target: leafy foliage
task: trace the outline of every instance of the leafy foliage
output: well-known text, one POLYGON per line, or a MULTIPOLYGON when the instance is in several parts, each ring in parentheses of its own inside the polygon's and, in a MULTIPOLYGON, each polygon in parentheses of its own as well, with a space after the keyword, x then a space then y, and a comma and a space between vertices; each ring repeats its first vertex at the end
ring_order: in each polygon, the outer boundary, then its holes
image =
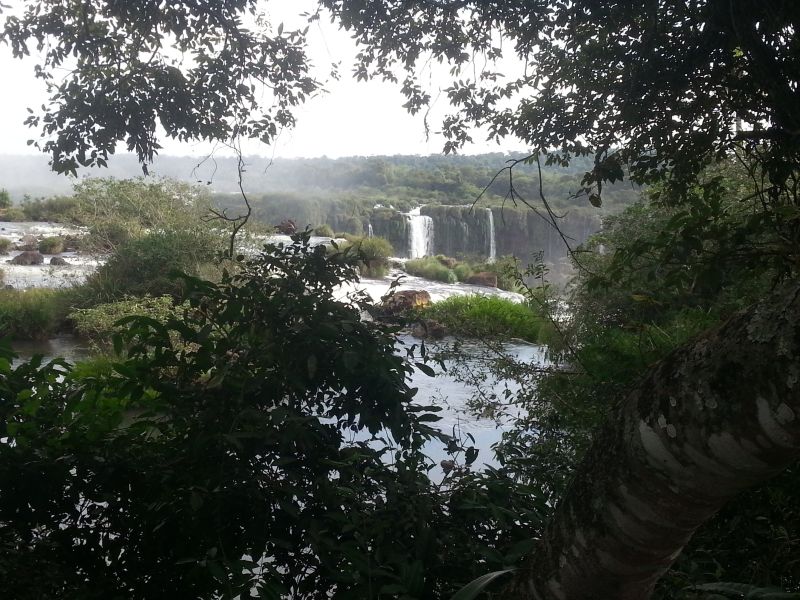
POLYGON ((501 298, 477 295, 454 296, 433 304, 422 312, 423 316, 443 324, 449 332, 476 338, 496 337, 506 339, 510 337, 522 339, 534 343, 540 343, 546 336, 546 323, 541 314, 530 304, 515 302, 501 298))
POLYGON ((357 272, 347 255, 309 247, 306 233, 287 247, 272 247, 217 283, 187 277, 188 297, 180 318, 129 317, 117 343, 127 349, 127 358, 74 366, 35 359, 11 369, 6 348, 0 363, 0 566, 6 593, 15 598, 102 597, 123 592, 130 597, 180 596, 232 598, 255 591, 265 597, 374 598, 386 595, 413 598, 446 598, 480 573, 512 564, 530 547, 529 528, 539 526, 548 509, 534 489, 520 487, 499 472, 471 473, 478 452, 432 430, 435 410, 417 404, 405 377, 411 367, 395 351, 396 341, 391 328, 360 320, 366 299, 358 294, 345 303, 333 299, 333 288, 357 272), (419 451, 430 437, 445 441, 457 465, 445 481, 434 485, 425 474, 431 463, 419 451))
POLYGON ((68 310, 68 296, 63 290, 43 289, 17 290, 13 289, 1 289, 0 294, 0 337, 6 337, 22 339, 45 339, 58 331, 64 324, 68 310))
POLYGON ((74 290, 77 305, 93 304, 121 299, 126 296, 162 295, 167 294, 177 296, 182 288, 182 282, 175 276, 181 272, 197 274, 201 266, 215 258, 220 247, 219 238, 209 233, 202 235, 197 232, 176 230, 151 233, 123 242, 102 266, 90 275, 86 282, 74 290))
POLYGON ((40 127, 45 140, 40 147, 50 155, 54 170, 74 174, 79 166, 104 166, 120 141, 143 162, 150 161, 159 148, 155 126, 160 124, 170 137, 182 140, 226 140, 241 134, 268 142, 275 137, 279 128, 294 123, 291 109, 319 87, 309 75, 302 31, 284 31, 282 26, 269 33, 252 0, 223 0, 212 5, 178 3, 163 7, 150 3, 121 3, 96 0, 75 5, 61 0, 44 0, 30 4, 22 17, 8 16, 1 36, 16 56, 28 56, 32 39, 43 52, 43 63, 36 73, 51 86, 50 103, 27 121, 32 126, 40 127), (68 76, 56 80, 53 74, 69 63, 68 76), (247 27, 241 17, 247 11, 257 27, 247 27), (168 37, 178 54, 171 54, 162 43, 168 37), (270 100, 262 99, 266 88, 270 100))
POLYGON ((45 254, 58 254, 62 252, 64 248, 64 242, 61 237, 53 236, 51 237, 46 237, 39 242, 38 247, 39 252, 45 254))
POLYGON ((155 297, 146 296, 139 298, 127 298, 111 303, 99 304, 90 308, 76 309, 69 314, 68 318, 72 323, 77 334, 91 341, 94 346, 99 349, 110 349, 114 335, 122 332, 124 326, 118 325, 117 322, 126 317, 134 316, 145 316, 162 324, 166 323, 167 319, 179 317, 179 308, 174 306, 174 299, 170 296, 161 296, 155 297))

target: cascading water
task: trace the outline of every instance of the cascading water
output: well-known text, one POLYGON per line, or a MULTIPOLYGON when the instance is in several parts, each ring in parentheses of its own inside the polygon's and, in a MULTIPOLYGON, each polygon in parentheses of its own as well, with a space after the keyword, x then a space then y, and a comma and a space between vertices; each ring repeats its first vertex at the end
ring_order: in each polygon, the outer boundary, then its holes
POLYGON ((419 206, 405 215, 408 221, 408 254, 410 259, 420 258, 433 254, 433 219, 428 216, 421 215, 419 206))
POLYGON ((486 208, 488 223, 489 252, 487 263, 494 263, 496 260, 496 242, 494 222, 493 213, 491 208, 486 208))
POLYGON ((372 224, 370 223, 368 223, 368 238, 370 238, 374 237, 374 233, 372 224))

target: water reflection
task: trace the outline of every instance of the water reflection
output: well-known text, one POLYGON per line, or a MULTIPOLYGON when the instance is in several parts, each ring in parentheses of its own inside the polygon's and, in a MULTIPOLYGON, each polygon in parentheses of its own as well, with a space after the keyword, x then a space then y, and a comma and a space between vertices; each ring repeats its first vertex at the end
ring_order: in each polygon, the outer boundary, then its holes
MULTIPOLYGON (((429 363, 436 373, 434 378, 415 368, 411 376, 410 386, 417 389, 416 402, 421 405, 434 405, 442 409, 438 414, 442 419, 433 425, 446 434, 460 436, 466 443, 468 434, 474 438, 474 446, 481 452, 475 466, 496 465, 491 449, 519 413, 519 407, 504 401, 506 389, 512 399, 519 390, 519 384, 512 380, 494 376, 489 371, 487 363, 498 351, 497 347, 487 347, 479 341, 461 341, 458 346, 465 357, 460 361, 444 360, 444 367, 434 362, 429 363), (475 393, 493 396, 505 406, 502 412, 476 414, 472 407, 475 393), (480 389, 473 384, 464 382, 458 374, 470 373, 480 389)), ((73 336, 62 336, 40 341, 17 341, 12 344, 19 357, 15 362, 26 361, 36 354, 43 355, 45 362, 60 357, 72 363, 91 357, 89 345, 73 336)), ((546 361, 544 347, 513 341, 499 345, 505 357, 528 364, 541 365, 546 361)), ((440 441, 430 441, 424 450, 437 464, 447 456, 440 441)), ((398 352, 405 355, 406 349, 416 345, 418 349, 422 340, 409 335, 399 337, 398 352)), ((428 353, 434 354, 453 345, 453 338, 427 343, 428 353)))

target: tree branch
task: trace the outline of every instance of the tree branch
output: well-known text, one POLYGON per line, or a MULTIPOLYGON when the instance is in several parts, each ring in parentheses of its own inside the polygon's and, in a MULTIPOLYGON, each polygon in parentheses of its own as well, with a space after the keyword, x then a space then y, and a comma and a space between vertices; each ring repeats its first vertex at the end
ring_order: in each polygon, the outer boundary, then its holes
POLYGON ((509 588, 507 597, 546 600, 642 600, 649 598, 658 579, 669 569, 695 531, 736 494, 777 474, 800 457, 800 280, 783 284, 770 298, 739 314, 691 344, 680 348, 653 368, 637 388, 610 415, 578 469, 535 554, 509 588))

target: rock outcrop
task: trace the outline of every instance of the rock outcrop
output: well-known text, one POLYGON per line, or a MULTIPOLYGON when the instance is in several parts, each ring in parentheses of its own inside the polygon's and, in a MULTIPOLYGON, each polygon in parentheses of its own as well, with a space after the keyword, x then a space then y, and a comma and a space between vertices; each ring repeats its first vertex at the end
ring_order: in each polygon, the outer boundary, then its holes
POLYGON ((24 251, 34 251, 38 250, 38 241, 36 237, 29 234, 27 234, 22 237, 21 241, 17 244, 17 249, 24 251))
POLYGON ((426 290, 402 290, 384 298, 379 306, 382 312, 387 315, 395 315, 403 313, 416 308, 422 308, 431 304, 431 296, 426 290))
POLYGON ((465 283, 473 285, 476 285, 488 287, 497 287, 498 282, 497 278, 497 274, 491 272, 485 271, 476 273, 466 279, 465 283))
POLYGON ((26 266, 33 265, 41 265, 44 261, 42 254, 35 250, 33 251, 24 251, 10 260, 9 263, 16 265, 22 265, 26 266))

